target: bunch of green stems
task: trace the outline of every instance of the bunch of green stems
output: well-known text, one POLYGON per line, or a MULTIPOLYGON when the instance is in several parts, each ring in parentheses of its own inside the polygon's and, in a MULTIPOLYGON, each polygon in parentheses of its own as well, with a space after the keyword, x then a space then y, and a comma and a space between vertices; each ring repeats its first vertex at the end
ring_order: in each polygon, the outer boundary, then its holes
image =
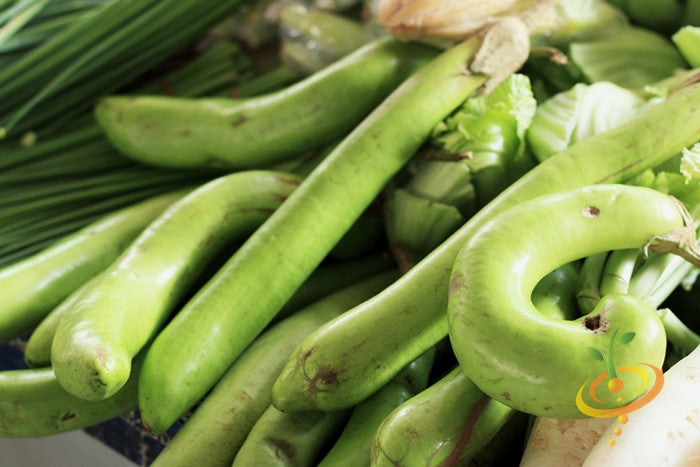
POLYGON ((62 5, 66 7, 66 14, 56 16, 60 24, 39 35, 33 47, 6 58, 9 62, 0 69, 0 135, 9 138, 20 137, 23 133, 70 120, 90 108, 96 97, 121 88, 126 84, 200 38, 208 29, 234 11, 240 5, 241 1, 151 0, 138 1, 120 0, 81 2, 55 2, 44 0, 5 0, 0 3, 0 44, 3 33, 16 41, 28 40, 32 33, 31 20, 36 20, 50 8, 55 9, 62 5), (73 18, 69 12, 71 7, 75 8, 73 18))
MULTIPOLYGON (((30 255, 61 237, 82 227, 94 219, 111 211, 157 194, 199 183, 214 176, 210 171, 179 171, 144 166, 122 157, 107 141, 89 114, 85 114, 68 128, 42 135, 35 144, 25 146, 14 142, 7 142, 0 146, 0 255, 0 265, 8 265, 30 255)), ((135 90, 140 93, 158 93, 169 92, 184 96, 213 95, 228 92, 239 85, 236 93, 245 94, 249 92, 244 82, 250 83, 250 91, 257 91, 260 87, 252 77, 251 65, 241 48, 233 43, 221 42, 186 64, 154 80, 150 80, 135 90)), ((263 81, 263 89, 270 84, 263 81)))
POLYGON ((88 16, 106 3, 106 0, 84 0, 62 1, 36 0, 5 0, 0 3, 0 65, 4 68, 21 58, 23 54, 49 40, 55 35, 72 24, 88 16))

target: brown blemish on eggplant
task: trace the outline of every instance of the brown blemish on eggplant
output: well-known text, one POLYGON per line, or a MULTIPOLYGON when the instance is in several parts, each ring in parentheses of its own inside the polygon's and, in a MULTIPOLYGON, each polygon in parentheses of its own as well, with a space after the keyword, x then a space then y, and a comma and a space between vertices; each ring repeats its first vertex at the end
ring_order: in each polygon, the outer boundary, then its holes
POLYGON ((484 396, 473 408, 463 425, 460 431, 459 437, 456 442, 454 447, 450 453, 440 465, 443 466, 456 466, 463 465, 464 461, 462 458, 473 433, 476 423, 486 408, 490 400, 489 396, 484 396))
POLYGON ((62 421, 66 421, 76 417, 76 415, 74 412, 70 412, 70 411, 66 413, 59 419, 62 421))
POLYGON ((244 116, 240 116, 239 118, 232 122, 232 126, 237 127, 243 125, 248 119, 244 116))
POLYGON ((458 272, 453 272, 449 285, 448 296, 450 297, 461 289, 466 287, 466 282, 463 275, 458 272))
POLYGON ((610 328, 610 324, 608 320, 603 317, 599 312, 597 314, 589 316, 584 317, 581 322, 584 327, 589 330, 595 334, 601 334, 605 332, 610 328))
POLYGON ((318 387, 319 381, 321 384, 328 385, 337 384, 338 380, 338 373, 332 367, 325 365, 321 365, 314 376, 310 379, 305 373, 304 376, 309 384, 308 392, 313 396, 321 392, 329 392, 325 390, 318 387))
POLYGON ((317 347, 313 347, 308 350, 303 352, 304 353, 297 353, 296 357, 295 368, 296 369, 301 368, 303 369, 305 365, 306 361, 312 354, 316 348, 317 347))
POLYGON ((328 385, 337 384, 339 379, 337 371, 328 365, 320 365, 318 369, 313 377, 309 376, 305 367, 307 359, 312 355, 316 348, 317 347, 312 347, 312 348, 296 355, 295 370, 301 369, 302 377, 308 384, 307 390, 312 397, 321 392, 330 392, 326 389, 319 388, 319 384, 328 385))
POLYGON ((265 215, 270 215, 276 210, 272 208, 254 207, 250 207, 252 208, 243 208, 238 211, 242 213, 242 214, 246 214, 252 212, 261 213, 265 215))
POLYGON ((284 177, 276 177, 279 182, 287 184, 293 186, 299 186, 301 182, 299 179, 284 177))
POLYGON ((243 390, 239 395, 238 399, 243 402, 249 402, 253 400, 253 398, 247 391, 243 390))
POLYGON ((690 86, 697 83, 700 83, 700 73, 695 73, 675 88, 670 91, 669 95, 677 92, 680 90, 690 86))
POLYGON ((392 256, 397 264, 399 271, 402 275, 407 273, 416 263, 416 261, 406 247, 402 245, 398 244, 389 244, 389 250, 392 256))
POLYGON ((600 209, 594 206, 586 206, 586 207, 582 209, 581 214, 583 217, 588 218, 597 218, 600 214, 600 209))
MULTIPOLYGON (((377 442, 373 442, 371 448, 372 453, 370 458, 373 460, 377 460, 381 457, 383 460, 388 461, 392 465, 397 466, 401 465, 400 460, 396 460, 391 458, 386 452, 381 444, 377 442)), ((379 433, 383 428, 387 421, 386 418, 381 424, 378 430, 379 433)), ((410 443, 410 439, 406 442, 410 443)))
POLYGON ((606 183, 612 179, 616 179, 620 175, 645 162, 649 157, 643 158, 616 171, 597 181, 595 184, 602 184, 606 183))
POLYGON ((297 450, 293 445, 286 441, 281 439, 274 438, 270 438, 266 441, 268 441, 270 445, 274 446, 275 450, 275 454, 277 458, 286 461, 292 461, 296 458, 297 454, 297 450))

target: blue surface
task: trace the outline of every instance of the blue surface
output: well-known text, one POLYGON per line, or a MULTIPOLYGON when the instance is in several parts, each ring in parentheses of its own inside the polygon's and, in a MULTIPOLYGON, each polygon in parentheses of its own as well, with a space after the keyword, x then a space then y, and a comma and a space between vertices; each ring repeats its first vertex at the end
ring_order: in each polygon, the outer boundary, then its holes
MULTIPOLYGON (((156 436, 145 429, 142 424, 137 411, 132 411, 119 417, 84 429, 84 431, 104 444, 139 465, 149 465, 161 451, 169 439, 175 434, 182 424, 184 419, 177 423, 165 434, 161 436, 156 436)), ((23 358, 23 350, 27 339, 16 339, 0 346, 0 370, 23 369, 27 368, 23 358)))

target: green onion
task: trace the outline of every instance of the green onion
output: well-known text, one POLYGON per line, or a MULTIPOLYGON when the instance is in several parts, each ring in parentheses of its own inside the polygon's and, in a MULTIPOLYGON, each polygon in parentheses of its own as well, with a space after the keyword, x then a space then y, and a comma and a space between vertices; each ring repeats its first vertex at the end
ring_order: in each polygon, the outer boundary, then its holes
MULTIPOLYGON (((45 6, 49 0, 39 0, 41 1, 21 2, 17 5, 28 4, 25 9, 20 12, 16 12, 13 16, 9 17, 5 23, 0 29, 0 44, 1 44, 11 37, 25 25, 33 19, 45 6)), ((0 23, 2 23, 4 18, 0 17, 0 23)))
MULTIPOLYGON (((157 169, 136 164, 119 155, 107 141, 89 114, 72 120, 69 125, 53 130, 44 128, 25 143, 20 140, 9 140, 0 145, 0 265, 8 265, 31 254, 102 215, 150 196, 201 183, 217 175, 209 171, 181 171, 157 169)), ((239 45, 225 42, 220 42, 180 67, 165 74, 155 71, 142 84, 131 85, 134 92, 162 93, 175 90, 179 95, 188 96, 203 92, 219 93, 238 85, 252 76, 252 65, 239 45)))
POLYGON ((98 7, 0 71, 0 126, 8 137, 17 136, 23 131, 33 130, 70 109, 72 114, 89 109, 96 98, 121 87, 204 35, 207 30, 236 9, 241 1, 218 0, 207 2, 188 0, 112 0, 98 7))

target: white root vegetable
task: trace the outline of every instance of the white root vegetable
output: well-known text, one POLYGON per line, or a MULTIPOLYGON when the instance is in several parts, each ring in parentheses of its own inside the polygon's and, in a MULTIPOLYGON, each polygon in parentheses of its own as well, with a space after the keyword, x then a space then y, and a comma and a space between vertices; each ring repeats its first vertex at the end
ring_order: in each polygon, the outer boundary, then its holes
POLYGON ((669 369, 664 376, 664 384, 658 395, 646 405, 635 411, 627 414, 628 420, 623 424, 617 421, 610 425, 593 448, 584 463, 584 467, 613 466, 670 466, 679 467, 700 465, 700 346, 669 369))
POLYGON ((524 452, 521 460, 520 467, 538 467, 547 466, 570 467, 580 467, 593 447, 598 441, 603 433, 613 422, 614 418, 557 419, 553 418, 537 417, 534 423, 524 452))

